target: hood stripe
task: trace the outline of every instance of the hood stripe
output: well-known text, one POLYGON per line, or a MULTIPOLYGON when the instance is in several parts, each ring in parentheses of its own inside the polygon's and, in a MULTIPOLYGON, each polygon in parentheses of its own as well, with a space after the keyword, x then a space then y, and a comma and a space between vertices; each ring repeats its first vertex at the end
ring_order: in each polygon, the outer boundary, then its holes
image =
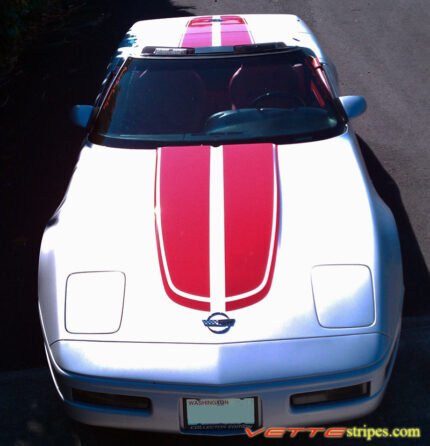
POLYGON ((160 266, 166 292, 174 302, 191 308, 206 311, 230 311, 254 304, 265 297, 270 288, 275 263, 278 213, 278 193, 276 145, 268 144, 253 144, 229 145, 221 147, 171 147, 159 148, 157 152, 156 207, 156 227, 160 266))
POLYGON ((170 297, 178 303, 197 309, 209 310, 210 281, 209 276, 209 203, 210 153, 209 146, 198 146, 196 147, 167 147, 159 148, 157 152, 157 169, 155 209, 156 213, 156 226, 160 264, 164 283, 170 297))
POLYGON ((264 297, 270 284, 275 258, 278 212, 276 147, 271 144, 244 144, 224 146, 225 233, 225 245, 226 255, 225 260, 227 309, 236 309, 256 302, 264 297))

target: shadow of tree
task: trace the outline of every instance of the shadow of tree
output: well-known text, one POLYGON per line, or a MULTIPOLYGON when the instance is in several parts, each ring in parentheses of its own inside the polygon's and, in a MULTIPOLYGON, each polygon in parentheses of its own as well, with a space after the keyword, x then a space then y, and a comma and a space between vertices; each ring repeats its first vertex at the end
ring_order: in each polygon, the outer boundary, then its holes
POLYGON ((430 275, 421 251, 408 216, 402 202, 400 191, 394 181, 383 167, 373 152, 363 139, 358 136, 360 146, 369 174, 376 189, 383 200, 389 207, 393 213, 397 224, 401 246, 405 287, 405 299, 403 312, 404 316, 430 316, 430 275))
POLYGON ((0 296, 0 345, 6 361, 1 362, 0 369, 17 369, 45 364, 37 308, 37 273, 40 242, 46 223, 62 199, 78 156, 84 131, 74 127, 69 118, 70 109, 76 103, 93 103, 104 76, 107 65, 119 42, 133 23, 139 20, 190 15, 190 11, 173 6, 169 0, 122 1, 92 0, 62 21, 45 30, 23 53, 13 77, 0 86, 0 120, 2 124, 0 162, 0 201, 2 205, 2 217, 0 221, 0 296))

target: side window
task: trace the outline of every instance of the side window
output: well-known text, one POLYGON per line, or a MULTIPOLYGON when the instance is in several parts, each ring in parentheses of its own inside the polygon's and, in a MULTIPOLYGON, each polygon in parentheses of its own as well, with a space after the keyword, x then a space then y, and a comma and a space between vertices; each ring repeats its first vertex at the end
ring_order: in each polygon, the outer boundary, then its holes
POLYGON ((95 107, 99 109, 102 100, 106 93, 107 89, 111 82, 113 77, 113 73, 112 71, 108 71, 103 81, 102 82, 100 90, 96 98, 95 103, 95 107))
POLYGON ((100 90, 98 95, 95 101, 95 107, 98 108, 105 95, 105 94, 113 79, 116 75, 120 69, 127 58, 128 54, 128 49, 132 48, 136 43, 137 39, 135 35, 129 30, 124 37, 120 42, 116 51, 112 57, 107 67, 107 72, 105 77, 102 82, 100 90))
POLYGON ((338 86, 337 73, 335 67, 333 66, 335 65, 323 63, 325 64, 322 64, 322 68, 331 86, 332 91, 335 97, 339 96, 338 86))

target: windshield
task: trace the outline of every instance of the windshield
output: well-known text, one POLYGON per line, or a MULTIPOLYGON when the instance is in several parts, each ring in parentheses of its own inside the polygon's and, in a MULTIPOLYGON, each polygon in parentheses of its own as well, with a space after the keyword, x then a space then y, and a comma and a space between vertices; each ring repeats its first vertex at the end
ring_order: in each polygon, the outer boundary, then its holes
POLYGON ((315 59, 301 49, 274 53, 208 57, 203 56, 166 58, 161 57, 129 58, 120 71, 103 101, 90 134, 90 142, 115 147, 145 148, 149 146, 203 144, 215 145, 240 142, 263 141, 277 143, 296 142, 328 138, 342 133, 345 123, 327 87, 323 77, 313 65, 315 59))

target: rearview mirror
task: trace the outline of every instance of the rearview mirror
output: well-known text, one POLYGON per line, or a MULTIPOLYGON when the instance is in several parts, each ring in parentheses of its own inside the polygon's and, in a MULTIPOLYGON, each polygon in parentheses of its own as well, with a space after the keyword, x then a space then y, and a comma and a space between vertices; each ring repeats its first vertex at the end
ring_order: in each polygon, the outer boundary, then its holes
POLYGON ((367 105, 365 98, 362 96, 340 96, 339 98, 346 113, 349 119, 357 117, 361 115, 366 111, 367 105))
POLYGON ((90 118, 91 115, 93 111, 93 106, 87 105, 76 105, 72 107, 71 112, 71 118, 74 124, 78 126, 83 128, 87 128, 90 118))

